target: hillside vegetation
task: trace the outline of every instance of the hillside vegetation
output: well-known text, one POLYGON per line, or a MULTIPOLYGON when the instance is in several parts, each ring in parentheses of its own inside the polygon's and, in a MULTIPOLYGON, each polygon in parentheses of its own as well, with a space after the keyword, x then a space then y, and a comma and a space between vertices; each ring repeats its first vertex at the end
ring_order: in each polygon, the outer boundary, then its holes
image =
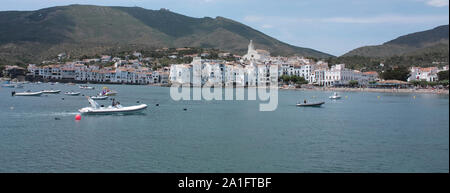
POLYGON ((175 13, 165 9, 157 10, 150 10, 137 7, 113 7, 82 5, 71 5, 69 6, 54 7, 33 11, 6 11, 0 12, 0 64, 14 64, 37 63, 43 60, 55 57, 59 53, 64 52, 73 57, 106 53, 120 51, 155 49, 165 47, 189 47, 212 48, 228 51, 238 54, 242 54, 246 51, 249 40, 253 40, 257 48, 269 50, 273 55, 302 55, 311 57, 322 58, 330 57, 331 55, 310 49, 293 46, 282 42, 240 23, 223 17, 211 18, 207 17, 201 18, 194 18, 175 13))

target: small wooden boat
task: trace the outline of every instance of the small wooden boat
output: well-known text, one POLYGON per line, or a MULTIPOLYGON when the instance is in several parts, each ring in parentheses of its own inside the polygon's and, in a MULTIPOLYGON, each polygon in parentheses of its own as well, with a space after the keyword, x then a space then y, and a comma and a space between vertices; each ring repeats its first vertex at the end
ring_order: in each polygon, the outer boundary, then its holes
POLYGON ((317 102, 315 103, 297 103, 296 105, 300 107, 319 107, 326 102, 317 102))

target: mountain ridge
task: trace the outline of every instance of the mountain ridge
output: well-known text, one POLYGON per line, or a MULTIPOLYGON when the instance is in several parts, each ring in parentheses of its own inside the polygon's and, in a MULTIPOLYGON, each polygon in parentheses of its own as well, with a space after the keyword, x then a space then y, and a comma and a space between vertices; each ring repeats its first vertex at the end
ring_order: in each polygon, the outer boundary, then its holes
POLYGON ((195 18, 172 12, 166 9, 152 10, 139 7, 99 6, 73 4, 75 5, 51 7, 33 11, 0 11, 0 41, 0 63, 23 63, 32 62, 36 63, 54 56, 61 52, 66 52, 73 56, 100 54, 109 50, 119 48, 124 50, 129 49, 153 49, 165 47, 193 47, 214 48, 241 54, 245 53, 249 40, 252 39, 258 49, 266 49, 274 55, 301 55, 309 57, 323 58, 332 57, 332 55, 308 48, 297 47, 277 40, 261 32, 234 20, 218 16, 214 18, 209 17, 195 18))
POLYGON ((344 57, 349 56, 379 57, 388 57, 406 55, 410 55, 414 53, 420 52, 422 50, 426 50, 429 52, 439 52, 446 51, 448 54, 448 49, 444 50, 441 49, 443 44, 448 46, 449 42, 449 25, 441 25, 429 30, 422 31, 408 34, 400 36, 392 40, 386 42, 380 45, 364 46, 350 51, 343 55, 344 57))

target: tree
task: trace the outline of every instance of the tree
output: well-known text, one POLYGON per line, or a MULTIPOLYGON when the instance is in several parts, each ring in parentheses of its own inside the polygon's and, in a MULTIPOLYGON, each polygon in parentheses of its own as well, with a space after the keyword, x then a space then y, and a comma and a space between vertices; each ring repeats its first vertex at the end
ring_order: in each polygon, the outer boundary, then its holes
POLYGON ((308 81, 303 77, 295 76, 294 82, 299 85, 306 84, 308 84, 308 81))
POLYGON ((287 75, 283 75, 279 77, 279 80, 283 81, 284 83, 288 83, 290 80, 290 76, 287 75))
POLYGON ((350 80, 348 84, 352 87, 354 87, 358 86, 359 82, 356 80, 350 80))
POLYGON ((279 77, 279 80, 281 80, 285 83, 292 83, 300 85, 303 84, 308 84, 308 82, 304 77, 296 76, 283 75, 279 77))
POLYGON ((418 80, 413 80, 409 82, 415 86, 419 86, 420 85, 420 81, 418 80))
POLYGON ((445 80, 449 80, 449 72, 447 69, 446 71, 442 71, 438 72, 438 80, 440 81, 445 80))
POLYGON ((443 80, 439 81, 439 85, 448 86, 449 84, 449 80, 447 79, 448 80, 443 80))
POLYGON ((380 74, 381 77, 386 80, 397 80, 406 81, 409 76, 409 70, 405 67, 398 67, 398 68, 386 70, 386 71, 380 74))

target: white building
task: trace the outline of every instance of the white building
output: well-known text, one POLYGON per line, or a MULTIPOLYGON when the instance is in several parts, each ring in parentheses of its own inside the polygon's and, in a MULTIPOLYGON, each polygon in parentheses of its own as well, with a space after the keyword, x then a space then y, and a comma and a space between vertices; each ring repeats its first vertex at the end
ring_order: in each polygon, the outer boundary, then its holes
POLYGON ((356 82, 357 80, 359 85, 367 85, 369 82, 369 76, 365 75, 362 73, 358 71, 345 68, 345 64, 338 64, 333 66, 329 69, 324 68, 320 69, 314 71, 314 80, 313 82, 319 85, 324 86, 325 86, 348 85, 350 81, 355 80, 356 82))
POLYGON ((432 67, 424 68, 416 67, 412 67, 410 70, 410 77, 408 77, 407 81, 422 80, 433 82, 438 80, 438 78, 437 74, 439 71, 437 67, 432 67))
POLYGON ((270 58, 270 54, 268 51, 259 49, 257 50, 255 50, 252 40, 250 40, 250 42, 248 46, 248 50, 247 54, 245 54, 242 58, 242 59, 251 61, 253 60, 260 61, 264 61, 270 58))
POLYGON ((188 64, 173 64, 172 66, 171 64, 170 70, 169 79, 171 83, 178 84, 188 84, 191 82, 192 66, 188 64))

